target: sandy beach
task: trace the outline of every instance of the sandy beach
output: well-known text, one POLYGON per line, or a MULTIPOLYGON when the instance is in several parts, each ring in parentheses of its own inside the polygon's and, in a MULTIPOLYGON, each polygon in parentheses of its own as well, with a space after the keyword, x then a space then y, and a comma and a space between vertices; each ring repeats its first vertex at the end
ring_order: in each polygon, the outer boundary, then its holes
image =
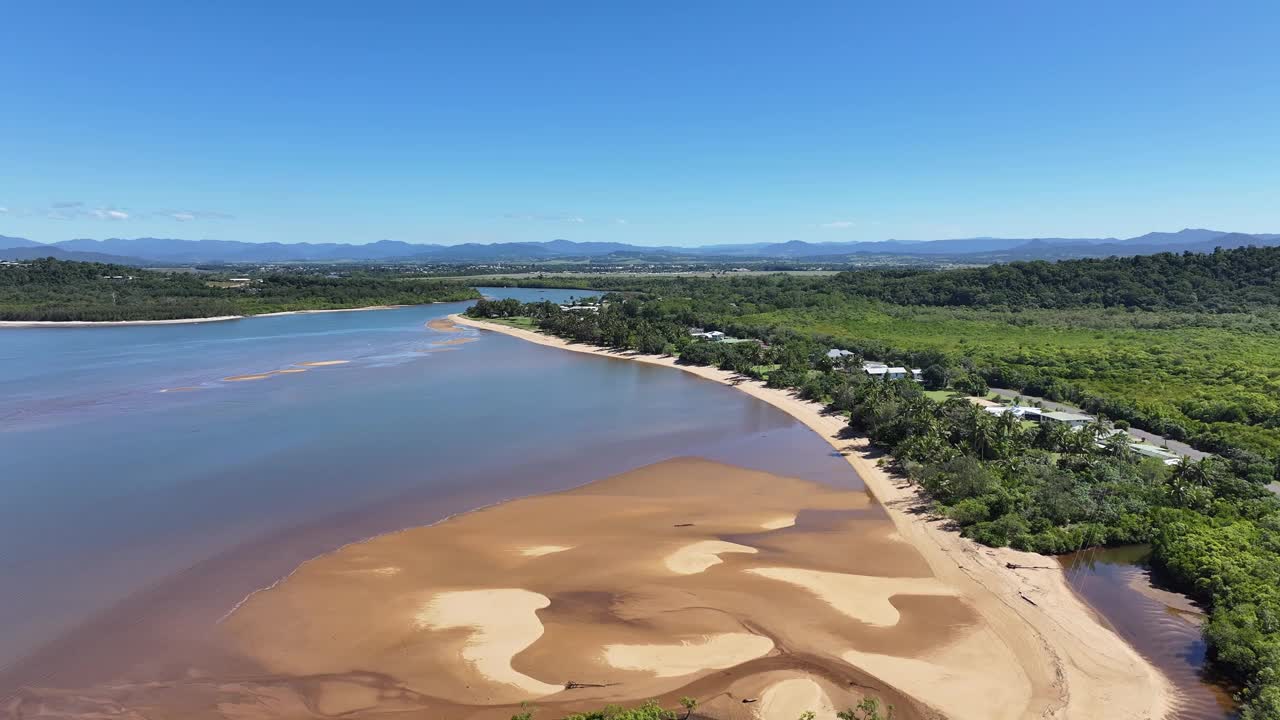
POLYGON ((158 320, 112 321, 0 321, 0 328, 70 328, 166 325, 221 322, 246 319, 310 314, 383 310, 410 307, 405 305, 380 305, 355 308, 322 309, 312 310, 286 311, 248 315, 234 315, 194 318, 158 320))
MULTIPOLYGON (((939 589, 974 613, 973 623, 962 639, 908 653, 901 648, 853 647, 839 654, 842 660, 947 718, 1171 718, 1178 699, 1165 677, 1104 623, 1069 587, 1057 562, 1039 555, 984 547, 960 537, 918 509, 923 505, 916 489, 904 480, 893 477, 877 464, 880 455, 861 438, 846 438, 844 418, 826 414, 821 406, 797 398, 790 394, 715 368, 678 365, 673 357, 614 352, 529 331, 454 315, 449 318, 460 325, 493 331, 551 347, 674 368, 739 389, 782 410, 814 430, 846 458, 887 511, 899 538, 916 552, 939 589)), ((811 573, 788 572, 787 584, 803 587, 815 597, 834 595, 834 588, 811 573)), ((736 562, 751 555, 722 554, 722 562, 736 562)), ((893 595, 890 605, 901 612, 904 596, 893 595)), ((881 603, 872 619, 891 619, 881 603)))
POLYGON ((895 704, 899 718, 934 718, 934 710, 848 664, 840 655, 855 648, 883 653, 934 654, 985 643, 988 632, 965 600, 943 590, 914 548, 896 537, 887 518, 872 509, 868 494, 696 458, 675 458, 558 493, 515 500, 461 515, 442 523, 384 535, 309 561, 281 582, 252 596, 222 622, 231 647, 275 678, 339 677, 353 668, 391 678, 416 694, 431 717, 507 718, 522 702, 533 702, 550 718, 611 703, 636 703, 656 697, 673 706, 683 693, 702 698, 705 710, 720 718, 742 713, 743 699, 758 699, 782 678, 798 680, 767 695, 778 708, 814 701, 815 709, 851 706, 868 694, 895 704), (862 578, 876 580, 852 602, 826 592, 862 578), (795 525, 767 530, 783 511, 799 513, 795 525))

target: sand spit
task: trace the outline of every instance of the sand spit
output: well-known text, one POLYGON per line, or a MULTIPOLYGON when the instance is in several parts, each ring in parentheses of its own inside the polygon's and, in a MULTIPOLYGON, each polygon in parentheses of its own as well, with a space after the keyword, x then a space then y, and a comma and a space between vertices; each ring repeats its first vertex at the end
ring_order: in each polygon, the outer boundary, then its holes
POLYGON ((242 319, 247 316, 231 315, 233 316, 219 316, 199 318, 162 320, 116 321, 0 321, 0 328, 70 328, 115 327, 153 325, 171 325, 220 322, 242 319))
POLYGON ((687 575, 700 573, 715 565, 721 564, 723 560, 718 556, 722 553, 743 553, 754 554, 758 552, 756 548, 724 541, 708 540, 686 545, 667 556, 664 560, 665 566, 675 574, 687 575))
POLYGON ((813 712, 816 720, 836 720, 836 711, 830 699, 821 686, 811 678, 804 677, 784 680, 770 685, 761 696, 756 711, 756 717, 762 720, 797 720, 806 712, 813 712))
POLYGON ((326 360, 324 361, 313 361, 294 363, 298 366, 303 367, 323 367, 347 364, 351 362, 350 360, 326 360))
POLYGON ((557 545, 535 545, 533 546, 524 546, 519 549, 519 553, 526 557, 539 557, 547 555, 559 553, 573 549, 573 546, 557 545))
POLYGON ((296 367, 274 370, 260 373, 231 376, 223 378, 223 382, 239 382, 261 380, 269 378, 273 376, 287 374, 294 374, 308 372, 305 368, 296 367))
MULTIPOLYGON (((917 550, 933 576, 953 590, 977 615, 985 637, 965 641, 989 646, 989 651, 969 658, 969 667, 950 670, 958 678, 975 676, 979 667, 986 678, 997 678, 1007 695, 986 698, 982 690, 963 692, 963 686, 944 696, 937 692, 919 696, 946 716, 974 710, 988 718, 1075 718, 1079 717, 1170 718, 1175 694, 1166 678, 1112 630, 1070 589, 1062 572, 1008 569, 1009 564, 1030 568, 1052 563, 1035 554, 979 546, 933 521, 927 513, 914 512, 927 504, 912 485, 890 475, 876 463, 880 455, 862 439, 846 439, 844 418, 825 414, 821 406, 799 399, 787 391, 767 388, 761 383, 713 368, 678 365, 673 357, 614 352, 533 332, 451 315, 458 324, 510 335, 539 344, 587 354, 671 367, 739 389, 784 411, 810 427, 844 455, 888 512, 898 531, 896 537, 917 550)), ((893 675, 895 668, 865 655, 868 664, 858 666, 874 674, 893 675)))
POLYGON ((934 578, 889 578, 826 572, 796 568, 765 567, 749 569, 750 573, 802 587, 845 615, 869 625, 887 627, 898 625, 901 615, 891 601, 894 595, 931 595, 954 596, 955 592, 934 578))
POLYGON ((425 327, 442 332, 449 332, 454 333, 464 331, 453 319, 453 315, 447 318, 438 318, 430 320, 425 323, 425 327))
POLYGON ((543 627, 535 612, 551 604, 546 596, 521 589, 492 589, 441 593, 433 597, 415 618, 420 626, 432 629, 470 628, 474 630, 461 653, 462 658, 473 665, 478 672, 490 681, 514 686, 532 697, 539 697, 562 691, 564 686, 544 683, 514 670, 511 665, 511 659, 543 635, 543 627))
POLYGON ((395 309, 400 308, 411 307, 406 305, 381 305, 364 307, 290 311, 286 311, 248 315, 237 315, 158 320, 114 321, 0 321, 0 329, 7 328, 92 328, 155 325, 174 325, 230 321, 247 319, 299 315, 395 309))
POLYGON ((434 343, 435 345, 442 346, 454 346, 469 343, 479 339, 475 337, 460 337, 434 343))
POLYGON ((647 671, 660 678, 679 677, 704 670, 728 668, 765 655, 773 649, 774 643, 769 638, 747 633, 724 633, 671 644, 632 645, 608 645, 604 647, 604 660, 613 667, 621 669, 647 671))

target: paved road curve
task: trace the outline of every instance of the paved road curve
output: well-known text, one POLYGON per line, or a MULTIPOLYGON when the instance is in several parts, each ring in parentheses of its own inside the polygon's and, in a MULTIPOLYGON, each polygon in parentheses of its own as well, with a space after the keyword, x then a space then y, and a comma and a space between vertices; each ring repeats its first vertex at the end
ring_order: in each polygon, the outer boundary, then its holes
MULTIPOLYGON (((1129 429, 1130 435, 1146 443, 1161 447, 1166 447, 1169 451, 1181 456, 1186 456, 1196 461, 1210 456, 1211 454, 1196 449, 1185 443, 1168 439, 1152 433, 1134 428, 1129 429)), ((1038 403, 1050 410, 1078 413, 1085 413, 1082 409, 1068 405, 1047 400, 1023 394, 1013 390, 996 388, 990 388, 991 392, 1006 398, 1022 397, 1027 403, 1038 403)))

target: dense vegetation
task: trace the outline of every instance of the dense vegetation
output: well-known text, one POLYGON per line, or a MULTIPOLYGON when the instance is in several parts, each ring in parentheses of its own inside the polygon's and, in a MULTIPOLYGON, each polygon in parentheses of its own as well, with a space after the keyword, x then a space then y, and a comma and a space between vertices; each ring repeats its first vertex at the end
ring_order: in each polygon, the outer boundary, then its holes
MULTIPOLYGON (((1254 313, 1197 311, 1169 295, 1166 310, 1039 310, 1028 313, 920 306, 905 308, 849 293, 847 279, 771 277, 746 279, 607 279, 598 285, 621 284, 598 313, 567 312, 550 303, 480 302, 469 312, 478 317, 525 317, 552 334, 598 345, 677 355, 683 363, 711 365, 761 379, 848 414, 850 426, 890 452, 898 469, 929 493, 938 513, 950 519, 961 533, 986 544, 1053 553, 1106 544, 1151 542, 1155 563, 1211 609, 1205 632, 1215 666, 1242 687, 1243 718, 1280 718, 1280 502, 1265 486, 1277 480, 1277 379, 1280 362, 1274 311, 1280 297, 1238 292, 1235 302, 1259 303, 1254 313), (866 357, 924 368, 925 387, 982 393, 988 382, 1047 397, 1078 400, 1104 419, 1079 431, 1022 423, 1011 415, 996 417, 960 399, 937 401, 911 381, 883 382, 848 367, 866 357), (1189 439, 1219 452, 1216 458, 1170 466, 1134 455, 1112 424, 1129 422, 1189 439), (758 342, 711 342, 692 339, 689 327, 717 328, 758 342), (1125 380, 1145 374, 1163 377, 1177 392, 1144 383, 1141 395, 1130 395, 1125 380), (910 324, 922 312, 942 337, 933 337, 910 324), (825 355, 832 345, 854 353, 836 362, 825 355), (1240 356, 1213 369, 1224 351, 1240 356), (1027 331, 1044 336, 1033 348, 1027 331), (845 320, 879 318, 868 325, 845 320)), ((1200 273, 1201 258, 1184 258, 1189 274, 1200 273)), ((1236 251, 1209 256, 1229 268, 1236 251)), ((1254 268, 1237 285, 1266 274, 1271 271, 1254 268)), ((1183 256, 1165 256, 1174 276, 1183 256)), ((1081 261, 1090 268, 1110 261, 1081 261)))
POLYGON ((877 270, 847 272, 831 277, 779 276, 713 279, 600 277, 581 280, 585 287, 639 294, 657 306, 660 315, 686 325, 712 328, 767 341, 799 334, 826 345, 856 350, 867 356, 922 366, 940 352, 949 364, 977 371, 990 385, 1079 406, 1215 453, 1234 446, 1271 455, 1280 449, 1280 248, 1244 248, 1212 253, 1069 261, 1058 263, 1033 262, 937 272, 877 270))
POLYGON ((103 321, 158 320, 258 314, 268 312, 343 308, 470 299, 478 296, 475 291, 457 283, 429 280, 399 281, 391 278, 356 275, 335 278, 301 274, 269 273, 254 277, 252 282, 237 287, 209 274, 156 272, 116 265, 41 259, 22 264, 0 265, 0 320, 57 321, 103 321))

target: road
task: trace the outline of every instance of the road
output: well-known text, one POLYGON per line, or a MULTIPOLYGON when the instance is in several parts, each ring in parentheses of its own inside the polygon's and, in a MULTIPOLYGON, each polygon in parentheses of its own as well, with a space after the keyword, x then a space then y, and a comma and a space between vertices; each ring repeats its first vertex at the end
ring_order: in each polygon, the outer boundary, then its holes
MULTIPOLYGON (((1188 457, 1194 460, 1199 460, 1210 456, 1211 454, 1196 449, 1185 443, 1168 439, 1158 435, 1139 429, 1131 428, 1128 433, 1136 439, 1149 444, 1166 448, 1177 455, 1188 457)), ((1080 408, 1027 395, 1009 389, 991 388, 991 392, 1006 398, 1013 398, 1020 397, 1028 403, 1038 403, 1049 410, 1079 413, 1085 413, 1080 408)))

